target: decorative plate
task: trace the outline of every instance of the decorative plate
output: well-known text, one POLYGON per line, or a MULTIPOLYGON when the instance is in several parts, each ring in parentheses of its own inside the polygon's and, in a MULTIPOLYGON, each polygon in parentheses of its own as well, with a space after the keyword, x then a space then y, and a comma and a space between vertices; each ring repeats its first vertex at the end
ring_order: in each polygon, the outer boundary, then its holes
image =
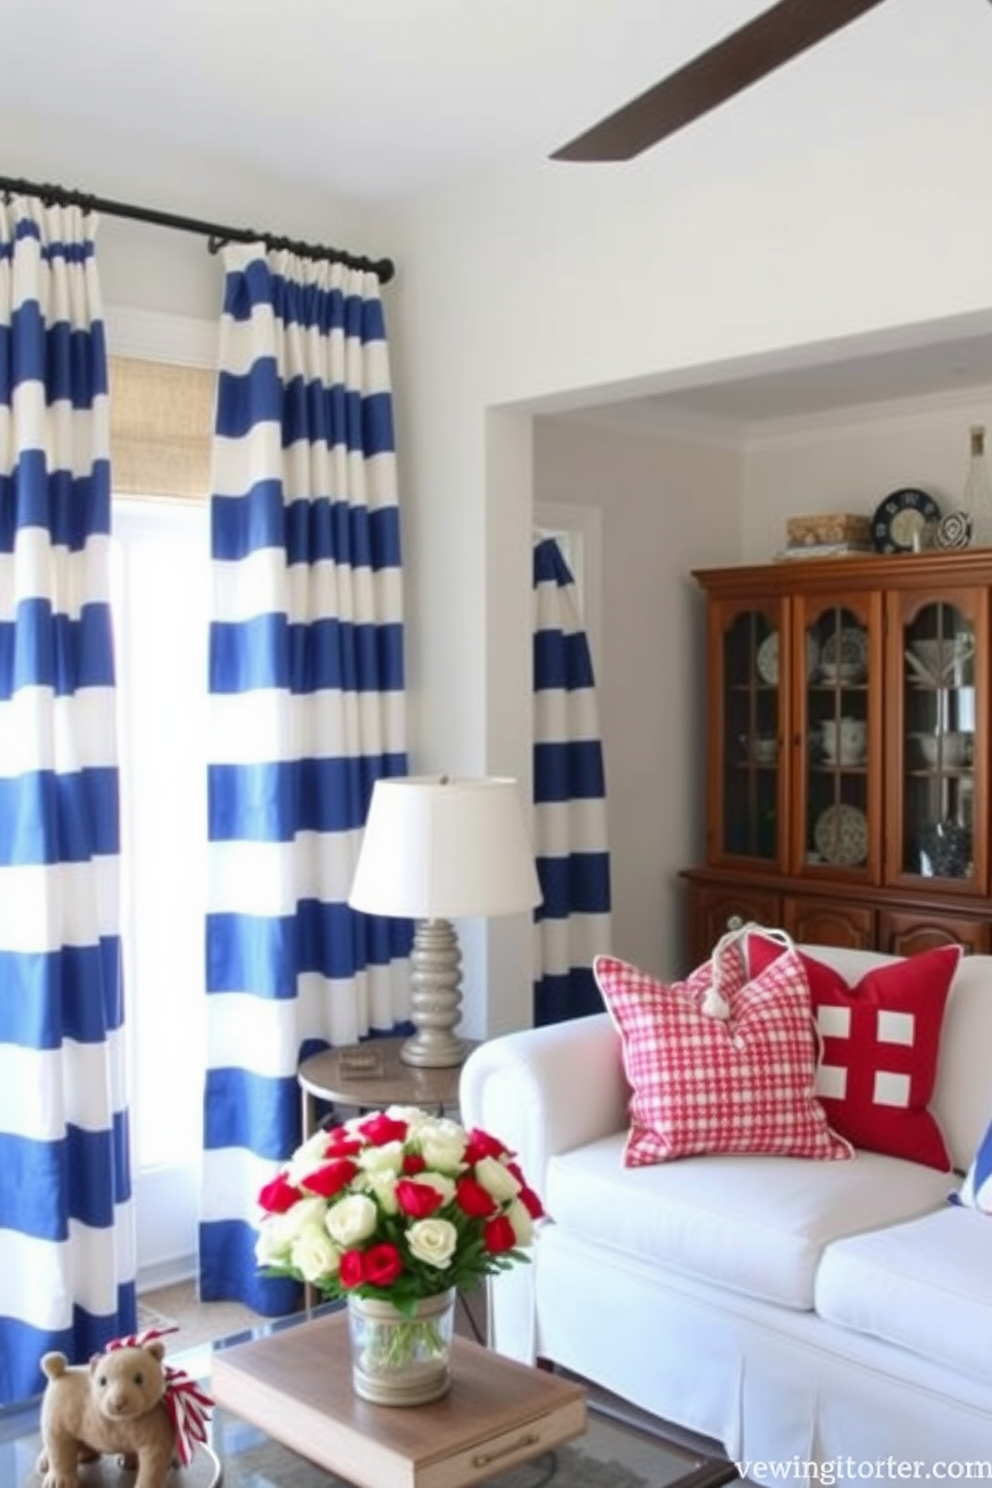
POLYGON ((868 660, 868 639, 866 631, 858 627, 844 627, 828 636, 823 645, 821 659, 826 668, 841 668, 847 680, 855 680, 866 675, 868 660))
POLYGON ((902 553, 915 551, 926 545, 924 536, 927 528, 931 527, 936 531, 941 518, 940 508, 934 499, 925 491, 915 488, 904 488, 893 492, 878 506, 872 518, 872 537, 875 550, 884 553, 902 553))
MULTIPOLYGON (((759 646, 755 658, 756 669, 761 680, 772 686, 777 685, 779 678, 779 637, 777 632, 772 631, 759 646)), ((816 670, 819 663, 819 648, 815 637, 807 631, 806 639, 807 659, 807 672, 810 677, 816 670)))
POLYGON ((968 515, 963 512, 953 511, 943 516, 939 522, 934 535, 934 542, 937 549, 952 550, 968 547, 970 543, 971 525, 968 515))
POLYGON ((824 861, 837 866, 858 866, 866 860, 868 849, 868 824, 865 815, 859 808, 846 804, 839 804, 827 808, 818 818, 814 828, 814 844, 824 861))

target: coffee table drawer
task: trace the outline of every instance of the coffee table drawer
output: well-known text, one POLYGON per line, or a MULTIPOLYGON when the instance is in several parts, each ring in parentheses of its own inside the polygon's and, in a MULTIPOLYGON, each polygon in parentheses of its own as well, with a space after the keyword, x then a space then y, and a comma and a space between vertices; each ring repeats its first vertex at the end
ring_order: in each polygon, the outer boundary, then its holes
POLYGON ((266 1337, 213 1352, 210 1390, 219 1406, 252 1423, 292 1451, 361 1488, 468 1488, 582 1434, 586 1429, 586 1391, 581 1385, 498 1355, 465 1338, 455 1336, 452 1354, 452 1387, 445 1397, 420 1407, 385 1407, 359 1399, 352 1387, 347 1318, 342 1311, 332 1315, 297 1322, 266 1337))
POLYGON ((422 1464, 416 1480, 419 1488, 469 1488, 583 1434, 587 1428, 585 1398, 568 1401, 555 1409, 513 1429, 502 1432, 435 1462, 422 1464))

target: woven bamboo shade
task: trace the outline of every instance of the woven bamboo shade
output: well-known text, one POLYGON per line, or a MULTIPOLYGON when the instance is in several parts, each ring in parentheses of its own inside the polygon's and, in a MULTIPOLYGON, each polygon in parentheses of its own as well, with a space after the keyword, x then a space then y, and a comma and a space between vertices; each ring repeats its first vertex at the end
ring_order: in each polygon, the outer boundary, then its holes
POLYGON ((217 373, 210 369, 110 356, 110 432, 113 487, 115 494, 206 499, 210 489, 210 462, 217 373))

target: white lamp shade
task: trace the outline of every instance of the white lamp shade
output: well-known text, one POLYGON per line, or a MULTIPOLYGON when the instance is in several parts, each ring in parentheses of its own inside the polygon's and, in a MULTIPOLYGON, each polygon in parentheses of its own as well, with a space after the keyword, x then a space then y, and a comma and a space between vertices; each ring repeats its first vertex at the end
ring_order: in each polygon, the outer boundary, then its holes
POLYGON ((357 910, 384 916, 418 918, 451 918, 473 915, 491 916, 522 911, 541 903, 541 892, 515 780, 508 778, 450 779, 435 777, 405 777, 378 781, 374 787, 362 847, 348 903, 357 910))

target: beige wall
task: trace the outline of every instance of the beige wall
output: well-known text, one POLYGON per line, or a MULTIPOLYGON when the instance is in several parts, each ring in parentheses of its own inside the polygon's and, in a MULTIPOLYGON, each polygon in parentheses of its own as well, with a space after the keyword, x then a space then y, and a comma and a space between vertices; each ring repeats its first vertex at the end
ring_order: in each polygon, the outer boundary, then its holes
POLYGON ((823 512, 848 512, 870 516, 886 495, 900 487, 919 486, 934 496, 944 511, 961 496, 969 453, 968 429, 972 423, 986 424, 992 432, 992 388, 970 392, 959 400, 925 400, 862 411, 861 416, 818 420, 767 433, 749 444, 744 462, 743 505, 743 557, 760 561, 783 545, 786 516, 823 512))
POLYGON ((594 508, 601 514, 600 623, 595 661, 608 784, 614 895, 614 952, 663 976, 685 971, 683 907, 677 871, 702 857, 702 831, 705 650, 700 599, 688 576, 694 566, 740 561, 766 562, 784 544, 786 517, 808 513, 848 511, 870 515, 885 495, 903 485, 921 486, 946 510, 961 493, 971 422, 992 423, 992 387, 956 402, 946 398, 859 409, 857 413, 770 424, 732 443, 679 439, 666 432, 628 432, 575 418, 544 417, 534 420, 534 499, 594 508))
POLYGON ((612 950, 623 957, 665 976, 684 969, 681 899, 675 874, 697 858, 702 848, 700 745, 703 725, 703 641, 699 599, 688 577, 693 564, 734 557, 738 550, 739 457, 734 452, 556 418, 535 420, 534 471, 536 500, 596 507, 601 515, 599 633, 594 658, 607 779, 614 910, 612 950))

